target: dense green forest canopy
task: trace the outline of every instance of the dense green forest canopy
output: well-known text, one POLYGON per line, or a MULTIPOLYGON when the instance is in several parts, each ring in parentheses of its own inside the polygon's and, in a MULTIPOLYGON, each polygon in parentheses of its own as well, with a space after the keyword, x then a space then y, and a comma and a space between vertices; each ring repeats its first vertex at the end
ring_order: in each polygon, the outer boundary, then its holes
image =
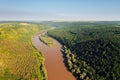
MULTIPOLYGON (((119 80, 120 78, 120 27, 119 22, 115 22, 113 23, 109 22, 105 23, 101 22, 85 24, 82 24, 78 22, 77 23, 72 22, 74 23, 69 23, 60 27, 59 27, 56 29, 48 32, 48 36, 49 35, 54 38, 60 41, 62 44, 67 46, 76 57, 77 61, 76 66, 81 69, 83 74, 84 71, 90 79, 95 80, 119 80)), ((77 78, 79 80, 78 75, 77 73, 73 73, 77 78)))
POLYGON ((99 25, 103 25, 110 26, 108 25, 113 26, 111 25, 115 26, 119 25, 118 26, 120 25, 120 21, 78 21, 74 22, 70 21, 44 21, 40 22, 37 22, 35 23, 42 24, 49 26, 61 27, 62 26, 70 26, 68 27, 72 26, 76 27, 74 26, 81 26, 79 25, 83 26, 81 25, 85 26, 86 25, 90 26, 93 25, 91 26, 99 25))

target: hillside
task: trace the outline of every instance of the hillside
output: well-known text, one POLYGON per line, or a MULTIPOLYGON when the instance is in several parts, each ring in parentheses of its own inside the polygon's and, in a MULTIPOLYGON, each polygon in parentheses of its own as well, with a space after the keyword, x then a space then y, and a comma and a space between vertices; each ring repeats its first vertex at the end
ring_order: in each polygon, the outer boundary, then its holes
POLYGON ((37 50, 36 50, 32 44, 31 39, 33 35, 42 30, 46 28, 45 27, 44 25, 38 25, 26 23, 0 23, 0 79, 3 80, 46 80, 46 73, 44 67, 44 58, 42 54, 37 50))
POLYGON ((78 80, 116 80, 120 80, 120 41, 120 28, 119 24, 114 22, 114 24, 110 23, 112 22, 104 23, 104 24, 100 22, 96 23, 92 23, 91 25, 82 24, 78 23, 67 24, 66 26, 60 27, 59 27, 56 29, 48 32, 48 35, 56 39, 64 45, 62 50, 64 57, 64 61, 69 71, 71 71, 76 78, 78 80))

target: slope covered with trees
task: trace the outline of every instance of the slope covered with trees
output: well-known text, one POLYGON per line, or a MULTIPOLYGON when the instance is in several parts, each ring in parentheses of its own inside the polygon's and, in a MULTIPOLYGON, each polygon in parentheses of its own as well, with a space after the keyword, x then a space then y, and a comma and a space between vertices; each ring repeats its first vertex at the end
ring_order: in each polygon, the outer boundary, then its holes
POLYGON ((76 78, 78 80, 84 80, 82 79, 89 80, 119 80, 120 78, 120 27, 118 23, 116 24, 117 23, 112 24, 112 23, 107 24, 98 22, 99 23, 93 23, 89 25, 84 24, 76 23, 69 24, 64 26, 48 32, 48 35, 56 39, 64 45, 67 47, 63 47, 62 51, 64 55, 66 65, 69 71, 71 71, 76 78))
POLYGON ((41 25, 32 24, 24 23, 0 23, 0 79, 3 80, 46 80, 46 74, 43 62, 44 62, 44 59, 42 54, 37 50, 36 50, 32 44, 31 39, 33 35, 41 30, 45 29, 45 26, 41 25))

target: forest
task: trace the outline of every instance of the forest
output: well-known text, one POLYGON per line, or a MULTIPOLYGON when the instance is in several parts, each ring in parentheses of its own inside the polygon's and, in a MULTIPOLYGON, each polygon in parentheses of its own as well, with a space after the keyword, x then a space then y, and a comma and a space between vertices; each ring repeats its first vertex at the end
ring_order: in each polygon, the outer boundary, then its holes
MULTIPOLYGON (((48 35, 54 38, 60 42, 63 46, 64 47, 60 50, 63 52, 64 57, 64 61, 68 70, 75 76, 77 80, 120 80, 120 22, 80 22, 72 22, 70 23, 62 23, 57 25, 57 23, 55 23, 55 24, 57 28, 48 32, 48 35)), ((53 22, 52 25, 54 25, 53 22)))
POLYGON ((61 51, 63 54, 64 61, 65 65, 70 72, 74 75, 77 80, 119 80, 120 78, 120 22, 54 22, 28 23, 17 22, 5 23, 1 22, 0 25, 0 79, 5 80, 47 80, 47 73, 44 64, 45 59, 42 53, 36 49, 31 40, 34 35, 39 32, 47 29, 53 26, 57 28, 50 30, 44 35, 40 35, 39 38, 40 40, 50 47, 51 47, 55 46, 52 39, 53 38, 57 40, 63 45, 61 49, 61 51))
POLYGON ((43 25, 33 24, 29 23, 25 23, 19 22, 21 23, 16 23, 14 22, 10 23, 6 22, 8 23, 0 23, 0 80, 45 80, 47 79, 46 72, 44 65, 44 58, 42 54, 34 47, 31 41, 31 39, 33 36, 35 34, 40 31, 45 29, 45 26, 43 25))

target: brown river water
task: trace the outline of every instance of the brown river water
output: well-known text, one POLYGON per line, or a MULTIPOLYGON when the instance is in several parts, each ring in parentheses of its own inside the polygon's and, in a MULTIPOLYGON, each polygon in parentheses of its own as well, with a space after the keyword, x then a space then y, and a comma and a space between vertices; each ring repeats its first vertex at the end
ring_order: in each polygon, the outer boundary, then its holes
POLYGON ((32 39, 33 45, 41 52, 42 52, 45 58, 45 62, 44 62, 46 70, 47 70, 47 76, 48 80, 75 80, 75 78, 72 74, 72 73, 69 72, 65 66, 63 61, 63 57, 61 51, 60 50, 62 46, 59 42, 52 38, 54 41, 56 45, 54 48, 49 47, 39 40, 39 35, 41 35, 45 33, 46 32, 44 32, 34 35, 34 37, 32 39))

